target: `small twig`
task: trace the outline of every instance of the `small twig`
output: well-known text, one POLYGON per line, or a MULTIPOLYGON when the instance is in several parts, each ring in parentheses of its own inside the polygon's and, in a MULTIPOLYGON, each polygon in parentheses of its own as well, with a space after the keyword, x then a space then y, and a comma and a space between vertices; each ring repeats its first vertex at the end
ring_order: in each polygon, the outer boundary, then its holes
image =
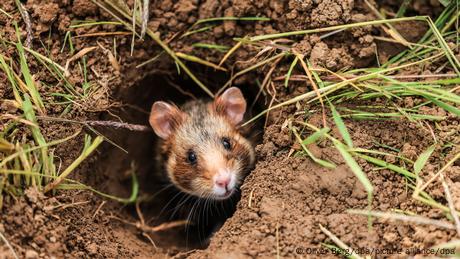
POLYGON ((20 12, 26 26, 26 32, 27 34, 25 44, 26 47, 30 49, 31 45, 33 39, 32 24, 31 26, 30 16, 29 14, 23 5, 18 1, 16 1, 17 6, 20 12))
POLYGON ((324 39, 328 37, 341 32, 345 30, 345 28, 341 28, 343 29, 340 29, 326 33, 322 35, 318 38, 323 39, 324 39))
POLYGON ((419 189, 416 189, 416 190, 413 195, 413 196, 417 197, 419 194, 421 192, 427 188, 434 180, 441 175, 443 171, 444 171, 458 159, 460 158, 460 153, 457 153, 454 157, 454 158, 449 161, 433 176, 419 189))
POLYGON ((96 210, 92 216, 92 219, 94 219, 104 205, 105 205, 106 201, 102 201, 101 203, 96 210))
POLYGON ((348 257, 355 258, 362 258, 353 250, 355 249, 349 249, 351 248, 347 245, 335 235, 327 229, 320 224, 319 225, 320 230, 330 238, 337 246, 346 251, 351 251, 350 256, 348 257))
POLYGON ((253 188, 250 193, 249 195, 248 204, 248 208, 251 208, 252 206, 252 202, 254 194, 254 192, 255 188, 253 188))
POLYGON ((400 221, 409 223, 413 223, 421 225, 430 225, 435 226, 440 228, 451 229, 456 229, 451 223, 438 220, 434 220, 423 216, 413 215, 408 215, 396 213, 392 213, 376 211, 356 210, 352 209, 347 211, 348 213, 361 215, 368 216, 377 217, 388 220, 396 221, 400 221))
MULTIPOLYGON (((269 82, 271 83, 268 85, 271 85, 273 89, 274 93, 273 92, 272 98, 270 102, 268 107, 272 107, 276 97, 276 89, 273 82, 269 82)), ((269 114, 270 114, 268 111, 267 113, 264 125, 264 130, 267 126, 269 118, 269 114)), ((267 91, 270 95, 271 93, 268 91, 269 89, 267 86, 267 91)))
POLYGON ((135 227, 140 230, 144 232, 151 232, 153 233, 166 230, 180 226, 183 226, 189 224, 189 221, 185 220, 174 221, 170 222, 163 223, 157 226, 153 227, 147 226, 148 225, 143 225, 139 222, 133 223, 120 218, 115 216, 110 216, 109 218, 115 219, 121 222, 135 227))
POLYGON ((142 235, 148 239, 154 248, 154 249, 158 249, 158 248, 153 240, 147 233, 143 232, 142 235))
POLYGON ((143 125, 125 123, 113 121, 86 121, 85 123, 91 126, 101 126, 110 127, 118 129, 123 128, 123 129, 127 129, 133 131, 152 131, 152 130, 149 126, 143 125))
POLYGON ((437 139, 435 134, 432 128, 429 123, 425 121, 425 125, 427 126, 430 133, 433 138, 433 142, 436 143, 437 143, 437 139))
POLYGON ((74 207, 80 205, 82 205, 90 203, 90 201, 84 201, 82 202, 76 202, 68 204, 60 204, 56 206, 53 207, 52 210, 58 209, 63 210, 67 208, 74 207))
POLYGON ((142 18, 141 33, 141 37, 142 39, 145 35, 147 28, 147 26, 149 18, 149 0, 144 0, 143 4, 142 13, 142 18))
MULTIPOLYGON (((273 73, 278 64, 283 58, 284 57, 279 57, 281 58, 276 59, 270 69, 265 76, 264 80, 263 80, 257 95, 256 96, 256 97, 251 105, 251 110, 252 110, 260 96, 263 92, 266 87, 268 92, 268 86, 272 81, 271 76, 273 73)), ((268 114, 267 117, 268 119, 268 114)), ((273 98, 272 100, 274 100, 273 98)))
POLYGON ((0 232, 0 239, 3 240, 3 241, 10 250, 12 252, 13 256, 15 259, 19 259, 19 258, 15 251, 11 245, 3 234, 3 233, 0 232))
POLYGON ((61 122, 76 123, 81 124, 87 126, 100 126, 111 127, 117 129, 127 129, 133 131, 152 131, 152 129, 148 126, 144 125, 132 124, 122 122, 110 121, 79 121, 60 118, 51 117, 43 116, 37 116, 37 119, 49 121, 56 121, 61 122))
POLYGON ((455 208, 454 203, 452 198, 451 193, 447 184, 444 177, 444 174, 441 174, 440 177, 444 190, 450 211, 451 214, 454 220, 456 227, 457 235, 459 235, 460 237, 460 220, 455 208))
POLYGON ((144 225, 145 225, 145 222, 144 217, 141 211, 140 206, 140 202, 138 199, 135 204, 136 211, 139 218, 141 224, 144 225))

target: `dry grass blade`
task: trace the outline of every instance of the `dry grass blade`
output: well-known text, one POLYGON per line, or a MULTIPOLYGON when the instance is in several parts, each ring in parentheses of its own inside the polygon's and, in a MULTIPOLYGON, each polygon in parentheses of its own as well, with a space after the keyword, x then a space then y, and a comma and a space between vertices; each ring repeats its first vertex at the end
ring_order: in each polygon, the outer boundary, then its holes
MULTIPOLYGON (((406 39, 389 23, 387 23, 388 28, 382 25, 382 27, 385 31, 387 33, 392 37, 399 43, 405 46, 410 48, 412 47, 406 39)), ((384 18, 376 8, 371 4, 370 4, 368 0, 364 0, 364 1, 366 4, 379 19, 384 20, 384 18)))
POLYGON ((237 73, 230 78, 225 85, 220 88, 217 94, 221 94, 227 87, 231 86, 232 83, 236 78, 257 68, 270 63, 280 58, 285 56, 285 53, 280 53, 267 59, 257 63, 237 73))
MULTIPOLYGON (((411 63, 388 68, 355 77, 321 88, 318 90, 321 95, 327 95, 337 91, 348 85, 352 83, 358 82, 375 78, 382 74, 387 73, 409 67, 424 63, 426 62, 442 56, 444 53, 440 53, 433 56, 411 63)), ((242 126, 245 126, 260 118, 268 112, 282 107, 288 105, 293 104, 299 101, 308 99, 311 101, 315 100, 314 97, 318 97, 315 91, 302 94, 278 104, 268 108, 258 114, 243 124, 242 126)), ((228 83, 224 87, 230 84, 228 83)))
MULTIPOLYGON (((219 63, 218 66, 222 66, 223 63, 235 52, 238 48, 242 46, 243 42, 244 41, 240 41, 236 44, 227 52, 219 63)), ((246 39, 245 37, 244 39, 246 39)))
POLYGON ((417 188, 414 193, 413 196, 416 197, 418 196, 420 192, 424 190, 435 180, 448 168, 457 160, 460 159, 460 153, 458 153, 447 163, 432 177, 420 188, 417 188))
POLYGON ((456 227, 458 237, 459 235, 460 237, 460 220, 458 214, 459 213, 456 213, 455 205, 454 204, 451 193, 447 184, 444 178, 444 176, 445 175, 441 174, 440 178, 444 189, 446 199, 448 203, 448 206, 450 210, 450 214, 451 214, 454 220, 456 227))
POLYGON ((93 51, 99 47, 94 46, 92 47, 87 47, 81 50, 73 56, 66 61, 65 70, 64 74, 65 74, 66 77, 68 77, 70 76, 69 67, 70 63, 71 63, 76 60, 81 58, 87 54, 93 51))
POLYGON ((149 19, 149 0, 145 0, 143 1, 142 16, 141 35, 141 39, 142 38, 144 37, 147 30, 147 26, 149 19))
POLYGON ((5 15, 6 16, 10 19, 14 18, 13 17, 13 16, 4 10, 0 8, 0 13, 5 15))
POLYGON ((225 72, 228 71, 224 68, 211 62, 204 60, 195 56, 185 54, 180 52, 176 52, 175 54, 180 58, 193 62, 195 62, 206 66, 211 67, 217 70, 220 70, 225 72))
POLYGON ((105 52, 108 57, 109 61, 112 65, 112 66, 116 71, 120 72, 121 70, 121 68, 117 60, 114 55, 110 50, 106 48, 101 44, 98 42, 99 47, 105 52))
POLYGON ((127 32, 121 31, 119 32, 100 32, 92 33, 80 34, 73 37, 74 38, 95 37, 112 36, 123 36, 130 35, 133 33, 131 32, 127 32))
POLYGON ((11 245, 3 234, 4 233, 0 232, 0 237, 2 240, 6 245, 13 255, 13 256, 15 259, 19 259, 19 258, 15 251, 11 245))
POLYGON ((415 16, 413 17, 406 17, 394 19, 377 20, 341 25, 334 26, 316 29, 301 30, 297 31, 293 31, 281 33, 268 34, 264 35, 254 36, 250 38, 250 41, 258 41, 270 39, 286 37, 291 36, 308 34, 324 32, 334 31, 342 29, 347 29, 357 27, 367 26, 372 25, 376 25, 388 23, 392 23, 417 20, 420 21, 426 21, 427 16, 415 16))
MULTIPOLYGON (((128 30, 135 31, 135 29, 130 23, 125 21, 124 19, 130 20, 131 18, 129 10, 124 2, 113 0, 91 0, 98 6, 112 15, 116 19, 124 25, 128 30)), ((174 50, 170 49, 168 45, 160 39, 160 36, 148 28, 147 27, 146 32, 147 36, 148 35, 162 48, 191 79, 204 91, 211 97, 213 98, 214 94, 196 77, 180 59, 176 56, 174 50)), ((139 23, 136 19, 136 25, 139 23)))
POLYGON ((322 232, 328 236, 336 245, 342 249, 343 249, 347 256, 351 257, 349 258, 354 258, 358 259, 362 258, 352 249, 349 247, 342 241, 336 236, 320 224, 319 225, 319 226, 322 232))
POLYGON ((0 160, 0 168, 1 168, 5 167, 6 163, 21 155, 21 153, 25 153, 29 152, 46 147, 57 145, 61 143, 65 142, 77 136, 82 131, 77 131, 77 132, 70 136, 63 139, 51 141, 46 143, 45 146, 37 146, 16 152, 6 157, 5 156, 1 162, 0 160))
POLYGON ((442 228, 456 230, 455 226, 450 223, 437 220, 430 219, 422 216, 414 215, 407 215, 395 213, 381 212, 377 211, 355 210, 349 210, 346 212, 353 214, 363 215, 376 217, 386 219, 392 220, 399 221, 414 223, 422 225, 430 225, 442 228))
POLYGON ((325 112, 324 103, 320 93, 319 94, 319 89, 316 83, 313 79, 312 74, 310 70, 304 60, 304 56, 296 51, 294 50, 292 50, 293 53, 301 63, 302 67, 307 75, 310 82, 314 90, 317 95, 320 102, 322 108, 323 122, 323 127, 327 127, 326 117, 325 112))

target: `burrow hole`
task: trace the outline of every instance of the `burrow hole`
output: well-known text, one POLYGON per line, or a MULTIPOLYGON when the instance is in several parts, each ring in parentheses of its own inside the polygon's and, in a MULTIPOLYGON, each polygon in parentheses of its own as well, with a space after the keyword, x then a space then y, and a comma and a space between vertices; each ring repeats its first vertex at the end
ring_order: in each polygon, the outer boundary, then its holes
MULTIPOLYGON (((143 201, 141 205, 141 210, 146 222, 150 226, 154 226, 164 223, 184 219, 182 215, 174 215, 174 211, 177 207, 186 205, 177 190, 173 188, 165 188, 165 179, 159 179, 153 172, 155 168, 154 149, 157 139, 153 132, 137 132, 118 129, 116 130, 104 130, 103 134, 119 147, 106 143, 104 144, 102 157, 98 164, 104 178, 104 188, 109 192, 126 197, 130 195, 131 187, 131 179, 130 168, 135 165, 139 186, 139 196, 143 201)), ((200 98, 210 98, 191 79, 178 76, 152 74, 146 76, 133 86, 126 89, 122 89, 116 95, 122 106, 113 110, 105 119, 110 120, 117 118, 125 122, 144 125, 148 125, 148 118, 151 105, 158 100, 169 101, 179 105, 191 99, 190 95, 200 98)), ((232 203, 216 204, 216 208, 202 212, 202 221, 196 226, 177 227, 151 235, 156 245, 164 248, 175 247, 184 250, 199 248, 204 248, 208 245, 209 237, 234 213, 239 196, 232 203)), ((255 101, 259 88, 256 84, 240 86, 248 104, 248 117, 258 114, 264 107, 263 100, 255 101)), ((206 84, 214 93, 228 81, 228 74, 212 72, 206 75, 206 84)), ((252 136, 251 138, 255 146, 261 139, 264 124, 260 121, 251 126, 252 136)), ((138 219, 134 206, 127 206, 121 210, 131 219, 138 219)), ((186 201, 188 203, 193 203, 197 201, 193 198, 186 201)))

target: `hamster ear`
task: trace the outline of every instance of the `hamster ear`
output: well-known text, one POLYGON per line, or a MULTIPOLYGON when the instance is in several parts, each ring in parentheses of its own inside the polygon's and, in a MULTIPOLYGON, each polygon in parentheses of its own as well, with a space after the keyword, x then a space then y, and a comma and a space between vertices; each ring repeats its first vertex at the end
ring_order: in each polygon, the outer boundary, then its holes
POLYGON ((244 114, 246 110, 246 102, 243 95, 240 90, 236 87, 232 87, 227 89, 223 94, 216 98, 214 102, 215 108, 218 113, 222 113, 235 125, 241 122, 243 118, 244 114))
POLYGON ((150 114, 149 122, 155 133, 162 139, 166 139, 173 133, 174 129, 178 126, 182 119, 182 113, 177 107, 161 101, 153 103, 150 114))

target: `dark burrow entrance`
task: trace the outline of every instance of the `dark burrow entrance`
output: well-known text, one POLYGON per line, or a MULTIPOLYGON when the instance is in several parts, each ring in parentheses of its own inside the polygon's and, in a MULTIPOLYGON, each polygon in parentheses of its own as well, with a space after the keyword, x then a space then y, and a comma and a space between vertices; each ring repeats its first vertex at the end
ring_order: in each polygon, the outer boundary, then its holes
MULTIPOLYGON (((139 190, 140 210, 147 226, 157 226, 164 223, 190 219, 190 225, 176 227, 149 235, 157 246, 166 248, 171 247, 177 247, 182 250, 197 248, 204 248, 208 245, 209 237, 220 228, 227 218, 233 215, 239 198, 239 192, 224 202, 216 201, 207 201, 186 195, 171 185, 167 178, 161 177, 154 173, 155 168, 154 149, 157 139, 153 131, 145 132, 122 130, 117 129, 103 132, 112 142, 120 147, 107 143, 103 146, 102 157, 98 162, 106 191, 120 196, 129 197, 131 190, 131 172, 134 168, 139 184, 139 190), (192 221, 188 216, 193 213, 192 221)), ((105 120, 120 120, 124 122, 135 124, 148 125, 148 116, 153 103, 160 100, 172 102, 179 106, 183 103, 193 98, 205 98, 212 100, 193 81, 175 76, 153 74, 146 77, 132 87, 122 89, 116 95, 121 105, 109 113, 105 120)), ((252 116, 261 111, 263 106, 254 101, 259 91, 258 85, 246 85, 240 88, 246 98, 248 105, 246 115, 252 116)), ((217 74, 212 72, 205 83, 215 93, 228 79, 227 74, 217 74)), ((263 126, 260 122, 249 126, 249 137, 255 146, 259 141, 262 135, 263 126)), ((127 220, 138 220, 138 212, 133 205, 122 207, 121 215, 125 215, 127 220)))

